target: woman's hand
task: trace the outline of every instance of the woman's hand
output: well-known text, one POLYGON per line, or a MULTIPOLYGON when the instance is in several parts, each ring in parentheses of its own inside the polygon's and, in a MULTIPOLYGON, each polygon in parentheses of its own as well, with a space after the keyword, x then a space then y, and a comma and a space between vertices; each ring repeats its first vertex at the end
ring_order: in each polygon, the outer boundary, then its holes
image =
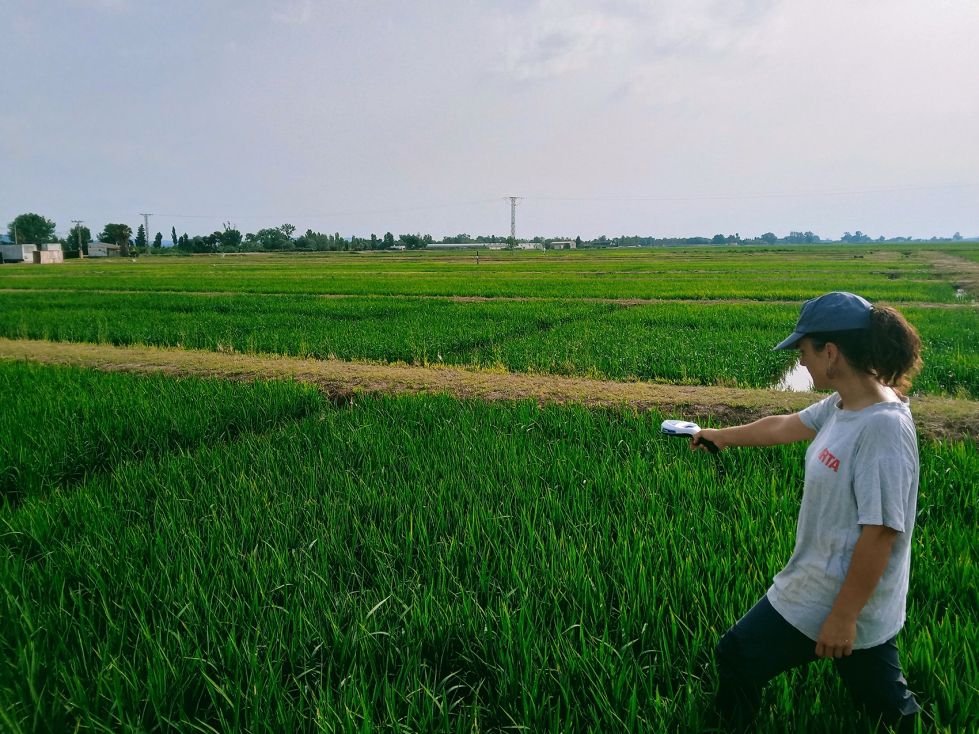
POLYGON ((852 652, 856 634, 856 618, 845 617, 841 614, 834 611, 827 618, 822 626, 817 642, 815 653, 819 658, 840 658, 844 655, 849 656, 852 652))
POLYGON ((690 447, 693 450, 698 450, 708 451, 706 446, 697 443, 698 439, 704 439, 712 442, 720 450, 725 449, 728 445, 721 437, 723 433, 723 429, 702 429, 691 438, 690 447))

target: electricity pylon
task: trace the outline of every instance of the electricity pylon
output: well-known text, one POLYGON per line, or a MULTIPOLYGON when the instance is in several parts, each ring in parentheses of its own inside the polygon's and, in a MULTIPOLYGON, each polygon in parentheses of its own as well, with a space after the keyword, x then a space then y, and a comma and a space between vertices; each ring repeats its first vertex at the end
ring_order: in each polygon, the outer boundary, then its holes
POLYGON ((518 197, 510 196, 503 199, 510 202, 511 212, 510 244, 511 251, 515 246, 516 242, 515 231, 515 209, 517 205, 522 199, 522 197, 518 197))
POLYGON ((141 215, 144 219, 144 235, 146 243, 146 251, 147 257, 150 253, 149 234, 148 218, 153 215, 146 213, 141 213, 141 215))
POLYGON ((81 235, 81 225, 84 220, 71 220, 76 226, 76 238, 78 246, 79 253, 79 257, 81 257, 82 250, 81 235))

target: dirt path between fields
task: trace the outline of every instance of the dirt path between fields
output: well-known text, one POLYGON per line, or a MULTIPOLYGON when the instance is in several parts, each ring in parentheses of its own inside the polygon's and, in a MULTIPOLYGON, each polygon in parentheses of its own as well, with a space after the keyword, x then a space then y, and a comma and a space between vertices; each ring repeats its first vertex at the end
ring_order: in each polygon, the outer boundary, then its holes
POLYGON ((935 252, 925 253, 935 270, 956 287, 975 298, 979 298, 979 263, 970 261, 945 252, 935 252))
MULTIPOLYGON (((578 403, 594 406, 627 407, 638 410, 655 409, 689 419, 711 417, 723 426, 763 416, 797 411, 820 399, 818 394, 696 386, 681 386, 639 382, 614 382, 544 375, 486 372, 460 369, 368 364, 331 360, 314 360, 147 347, 119 347, 94 344, 0 339, 0 359, 26 359, 49 363, 79 365, 109 371, 207 376, 238 380, 285 378, 315 384, 334 401, 348 400, 361 392, 381 392, 398 394, 447 393, 458 397, 488 400, 535 400, 541 403, 578 403)), ((913 411, 919 428, 926 437, 947 439, 979 436, 979 402, 928 397, 913 400, 913 411)))

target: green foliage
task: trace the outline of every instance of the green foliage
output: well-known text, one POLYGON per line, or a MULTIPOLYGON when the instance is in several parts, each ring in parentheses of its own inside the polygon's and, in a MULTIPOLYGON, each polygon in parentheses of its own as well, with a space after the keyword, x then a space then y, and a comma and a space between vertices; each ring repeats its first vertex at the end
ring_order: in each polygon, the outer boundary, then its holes
MULTIPOLYGON (((795 356, 792 352, 773 352, 771 347, 791 332, 798 314, 798 305, 661 303, 635 306, 562 300, 459 302, 451 299, 270 297, 162 294, 0 293, 0 337, 149 345, 395 363, 430 363, 598 378, 659 380, 673 383, 765 387, 777 382, 795 356)), ((914 391, 979 398, 979 311, 972 309, 901 308, 902 312, 920 330, 924 343, 924 369, 914 382, 914 391)))
POLYGON ((161 232, 157 232, 153 244, 153 248, 158 249, 162 248, 162 240, 163 236, 161 232))
MULTIPOLYGON (((715 684, 712 648, 721 633, 759 598, 792 550, 805 446, 725 451, 726 482, 718 482, 710 459, 658 434, 659 415, 424 398, 361 398, 259 436, 112 465, 111 472, 33 494, 3 514, 0 553, 0 701, 5 730, 401 731, 407 721, 414 731, 698 731, 715 684)), ((979 716, 976 670, 979 455, 974 444, 925 444, 907 624, 899 639, 908 682, 943 732, 966 731, 979 716)), ((872 726, 855 711, 828 663, 776 679, 756 732, 871 732, 872 726)), ((151 417, 172 410, 146 389, 141 413, 151 417)), ((199 415, 174 411, 173 430, 184 431, 199 415)), ((36 452, 34 436, 13 436, 16 451, 36 452)), ((239 395, 209 397, 220 413, 239 395)), ((137 389, 120 383, 116 396, 137 389)))
POLYGON ((409 250, 415 250, 424 249, 429 244, 424 237, 419 234, 403 234, 399 236, 399 242, 405 246, 409 250))
POLYGON ((245 241, 251 244, 259 246, 262 250, 277 251, 293 249, 294 244, 289 235, 284 232, 282 228, 267 228, 259 230, 257 233, 249 233, 245 235, 245 241))
POLYGON ((144 227, 141 223, 138 227, 134 243, 134 247, 139 251, 145 250, 148 244, 147 236, 144 227))
POLYGON ((121 256, 125 257, 129 256, 129 247, 132 230, 127 224, 109 223, 104 226, 103 231, 99 233, 98 238, 99 242, 114 244, 121 246, 121 256))
POLYGON ((224 229, 219 235, 219 243, 222 249, 229 251, 235 251, 240 250, 243 241, 243 237, 240 231, 233 225, 229 222, 224 224, 224 229))
POLYGON ((55 233, 56 223, 36 213, 26 213, 16 216, 8 225, 7 234, 11 241, 17 244, 42 244, 56 241, 55 233))
POLYGON ((80 250, 84 251, 92 240, 90 229, 82 225, 76 224, 68 233, 65 239, 65 248, 69 250, 80 250))
MULTIPOLYGON (((40 269, 12 274, 0 269, 0 287, 84 289, 374 295, 426 295, 500 297, 695 299, 805 300, 833 290, 849 290, 875 301, 956 303, 955 288, 932 269, 928 260, 917 252, 907 258, 891 247, 790 247, 777 251, 747 247, 726 248, 563 251, 544 262, 537 253, 483 252, 477 268, 472 255, 449 252, 393 252, 369 259, 341 257, 332 254, 239 259, 224 262, 216 269, 205 259, 159 260, 144 267, 104 271, 110 263, 81 263, 70 269, 40 269)), ((394 245, 394 236, 381 241, 394 245)), ((255 249, 246 241, 244 249, 255 249)))
POLYGON ((318 410, 319 398, 314 387, 276 381, 249 385, 223 381, 194 379, 174 380, 156 376, 135 380, 131 376, 64 367, 45 367, 29 363, 0 362, 0 461, 0 501, 36 496, 56 487, 83 481, 87 477, 107 472, 123 463, 229 440, 244 432, 262 431, 318 410))

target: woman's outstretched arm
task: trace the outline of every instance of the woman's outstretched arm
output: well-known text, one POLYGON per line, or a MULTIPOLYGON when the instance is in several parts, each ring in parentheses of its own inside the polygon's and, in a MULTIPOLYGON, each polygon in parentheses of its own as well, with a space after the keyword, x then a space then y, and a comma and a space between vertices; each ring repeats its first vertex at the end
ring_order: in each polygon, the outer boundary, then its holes
POLYGON ((803 423, 797 414, 769 416, 749 424, 721 429, 703 429, 695 435, 690 448, 707 450, 705 446, 695 445, 696 438, 703 438, 712 442, 720 449, 732 446, 770 446, 814 439, 817 433, 803 423))

